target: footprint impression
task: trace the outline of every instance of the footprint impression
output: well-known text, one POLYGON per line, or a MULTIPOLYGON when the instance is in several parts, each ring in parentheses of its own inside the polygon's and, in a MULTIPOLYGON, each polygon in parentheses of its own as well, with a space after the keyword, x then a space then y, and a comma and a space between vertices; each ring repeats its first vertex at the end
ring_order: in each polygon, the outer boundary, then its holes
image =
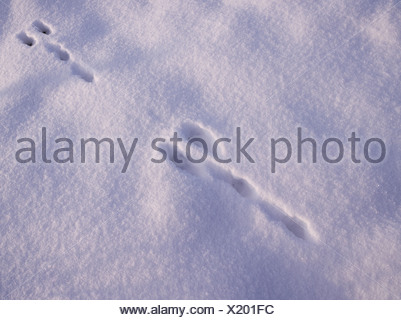
MULTIPOLYGON (((203 163, 193 163, 188 160, 183 150, 178 148, 177 152, 178 158, 183 161, 180 163, 174 161, 172 144, 166 142, 164 146, 167 151, 168 159, 178 168, 201 178, 209 176, 216 180, 220 180, 224 182, 230 187, 240 196, 249 200, 249 202, 258 207, 268 218, 280 222, 292 234, 298 238, 305 240, 313 240, 315 237, 307 222, 295 215, 288 213, 285 209, 280 207, 271 200, 266 200, 266 196, 259 192, 259 188, 249 179, 238 176, 228 169, 224 168, 216 163, 209 155, 203 163)), ((213 143, 216 139, 214 134, 200 124, 189 122, 185 122, 181 127, 180 133, 187 141, 193 138, 201 138, 207 143, 208 149, 211 150, 213 143)), ((221 157, 226 154, 225 150, 221 147, 221 157)), ((193 145, 196 145, 196 141, 193 145)))
MULTIPOLYGON (((64 62, 69 63, 72 74, 79 76, 82 79, 87 82, 94 82, 94 74, 86 66, 79 63, 73 61, 71 54, 60 44, 56 42, 55 43, 43 37, 44 44, 46 48, 50 53, 54 54, 56 58, 64 62)), ((32 23, 33 31, 46 36, 50 36, 54 32, 50 26, 39 20, 37 20, 32 23)), ((34 36, 28 34, 24 31, 23 31, 17 35, 17 38, 24 44, 30 47, 34 46, 38 42, 34 36)))
POLYGON ((24 44, 30 47, 32 47, 36 42, 35 38, 32 37, 27 35, 25 32, 20 32, 17 36, 18 39, 24 44))

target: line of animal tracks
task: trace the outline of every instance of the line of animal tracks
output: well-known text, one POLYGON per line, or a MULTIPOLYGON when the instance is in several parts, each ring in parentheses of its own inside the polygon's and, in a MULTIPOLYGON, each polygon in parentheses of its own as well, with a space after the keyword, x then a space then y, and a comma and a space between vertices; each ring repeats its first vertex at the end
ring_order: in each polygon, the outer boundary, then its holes
MULTIPOLYGON (((190 162, 185 156, 185 152, 181 149, 178 149, 178 155, 182 162, 179 163, 174 160, 173 153, 173 145, 167 142, 164 147, 167 151, 169 160, 178 168, 191 174, 198 177, 203 178, 209 175, 213 179, 223 181, 237 193, 242 197, 248 199, 250 203, 256 206, 270 219, 281 222, 289 232, 298 238, 312 241, 316 239, 316 235, 312 230, 309 223, 299 216, 288 213, 284 208, 282 208, 268 195, 261 193, 259 188, 248 178, 234 174, 231 170, 227 169, 213 161, 209 159, 200 164, 190 162)), ((182 126, 180 131, 187 141, 192 138, 201 138, 209 144, 214 139, 215 135, 207 129, 198 124, 194 123, 186 122, 182 126)))
POLYGON ((69 64, 72 74, 78 76, 85 81, 90 83, 94 81, 95 77, 94 73, 85 65, 81 63, 74 61, 72 54, 59 43, 52 40, 51 38, 54 33, 53 28, 40 20, 37 20, 32 23, 32 30, 28 31, 23 31, 17 34, 17 38, 24 44, 30 47, 33 47, 41 42, 37 39, 39 38, 43 41, 44 45, 50 54, 51 52, 55 57, 61 61, 69 64))

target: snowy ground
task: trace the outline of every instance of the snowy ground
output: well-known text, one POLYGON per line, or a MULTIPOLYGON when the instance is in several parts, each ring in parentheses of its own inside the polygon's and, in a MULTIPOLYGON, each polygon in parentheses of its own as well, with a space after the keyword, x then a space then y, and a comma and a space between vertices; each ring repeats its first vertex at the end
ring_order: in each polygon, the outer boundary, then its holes
MULTIPOLYGON (((0 197, 0 297, 4 299, 88 299, 400 299, 401 277, 401 87, 401 5, 397 1, 345 0, 322 1, 192 0, 184 1, 0 0, 0 138, 1 142, 0 197), (256 138, 248 150, 256 162, 218 164, 210 158, 202 164, 153 163, 149 159, 161 156, 150 147, 152 139, 159 137, 170 138, 176 130, 184 139, 194 135, 207 139, 226 137, 235 139, 236 127, 241 127, 243 139, 256 138), (44 163, 41 159, 41 127, 46 127, 49 156, 55 149, 55 139, 65 137, 77 142, 82 138, 121 138, 128 147, 134 138, 139 139, 127 173, 121 173, 123 159, 116 143, 116 163, 107 163, 107 152, 101 153, 101 163, 79 163, 79 146, 73 164, 44 163), (286 137, 296 142, 297 127, 320 144, 328 137, 337 137, 345 143, 344 160, 337 164, 328 164, 318 155, 317 163, 312 163, 306 151, 302 165, 293 160, 271 172, 271 138, 286 137), (354 130, 363 141, 377 136, 386 142, 387 154, 382 164, 352 163, 347 139, 354 130), (37 162, 24 164, 16 162, 17 140, 28 136, 36 141, 37 162)), ((234 146, 227 144, 224 155, 235 154, 234 146)), ((363 147, 358 147, 357 156, 363 159, 363 147)))

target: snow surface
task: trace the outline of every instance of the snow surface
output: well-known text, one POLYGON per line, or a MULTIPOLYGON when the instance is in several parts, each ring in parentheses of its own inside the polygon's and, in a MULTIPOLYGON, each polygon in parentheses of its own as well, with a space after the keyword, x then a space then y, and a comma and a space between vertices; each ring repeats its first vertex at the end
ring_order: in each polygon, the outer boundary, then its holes
MULTIPOLYGON (((0 297, 6 299, 401 299, 401 148, 400 136, 401 92, 401 5, 396 1, 324 1, 190 0, 184 1, 0 0, 0 137, 1 141, 0 202, 0 297), (271 174, 270 139, 284 137, 295 140, 298 127, 302 127, 304 135, 315 138, 320 145, 327 137, 337 137, 345 143, 353 130, 365 141, 373 136, 385 140, 388 152, 385 161, 379 164, 353 164, 346 144, 344 160, 338 164, 328 164, 320 158, 314 165, 306 154, 302 165, 293 161, 278 165, 276 173, 271 174), (256 162, 218 164, 210 158, 200 165, 150 162, 151 157, 161 157, 149 146, 153 138, 160 137, 170 138, 175 130, 185 138, 196 135, 209 140, 220 137, 234 138, 238 126, 244 139, 256 138, 249 150, 256 162), (121 138, 128 145, 137 137, 138 143, 126 173, 122 174, 123 157, 117 151, 115 163, 87 161, 62 164, 40 162, 41 127, 47 127, 49 149, 54 150, 55 138, 66 137, 78 143, 81 138, 121 138), (37 164, 21 164, 16 161, 17 139, 30 136, 37 144, 37 164)), ((227 144, 222 156, 235 153, 234 146, 227 144)))

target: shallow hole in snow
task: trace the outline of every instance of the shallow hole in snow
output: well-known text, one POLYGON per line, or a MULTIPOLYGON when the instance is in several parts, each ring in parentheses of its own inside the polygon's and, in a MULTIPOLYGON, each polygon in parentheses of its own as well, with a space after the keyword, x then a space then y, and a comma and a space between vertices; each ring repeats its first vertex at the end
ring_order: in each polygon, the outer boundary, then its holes
POLYGON ((37 20, 33 22, 33 26, 40 32, 46 35, 50 35, 52 32, 50 28, 46 24, 39 20, 37 20))
POLYGON ((32 47, 35 43, 36 42, 35 39, 29 36, 24 32, 22 32, 18 34, 17 37, 21 42, 30 47, 32 47))

